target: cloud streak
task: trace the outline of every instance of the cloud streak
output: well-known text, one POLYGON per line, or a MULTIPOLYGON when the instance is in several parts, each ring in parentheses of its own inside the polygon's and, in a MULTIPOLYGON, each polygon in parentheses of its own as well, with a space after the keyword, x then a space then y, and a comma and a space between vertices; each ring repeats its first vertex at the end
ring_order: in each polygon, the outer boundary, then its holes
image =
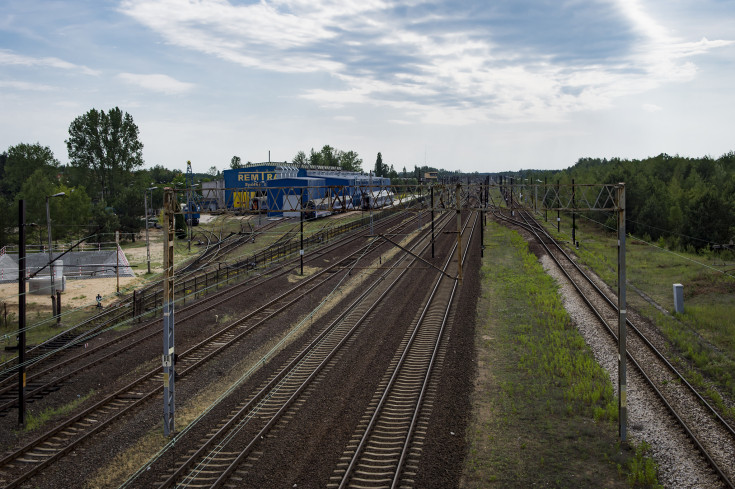
POLYGON ((127 83, 155 92, 162 93, 168 95, 177 95, 189 92, 194 89, 195 85, 190 83, 179 81, 165 74, 143 74, 121 73, 118 78, 127 83))
POLYGON ((436 0, 393 1, 389 0, 276 0, 236 5, 224 0, 145 0, 123 0, 120 10, 162 37, 168 43, 252 69, 289 74, 329 74, 338 82, 336 88, 305 86, 298 95, 328 108, 357 104, 389 108, 404 112, 401 120, 457 124, 485 121, 546 121, 563 119, 571 112, 611 107, 618 97, 639 93, 668 83, 692 80, 698 71, 691 58, 733 43, 728 40, 684 40, 675 38, 636 0, 600 0, 596 2, 565 2, 499 1, 487 5, 468 1, 444 2, 436 0))
POLYGON ((100 72, 81 65, 77 65, 54 57, 43 57, 39 58, 27 56, 19 55, 7 49, 0 49, 0 65, 5 66, 37 67, 58 69, 74 71, 87 75, 94 76, 98 76, 100 72))

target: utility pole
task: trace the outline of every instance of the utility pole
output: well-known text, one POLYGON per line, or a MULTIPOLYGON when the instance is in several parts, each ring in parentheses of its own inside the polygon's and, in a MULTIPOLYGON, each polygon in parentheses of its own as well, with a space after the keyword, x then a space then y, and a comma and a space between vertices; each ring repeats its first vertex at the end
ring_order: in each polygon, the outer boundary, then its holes
POLYGON ((483 224, 486 225, 487 221, 487 210, 489 202, 489 193, 490 181, 490 177, 489 174, 486 178, 485 199, 485 212, 483 212, 483 224))
POLYGON ((304 273, 303 266, 304 249, 303 232, 304 214, 303 203, 303 199, 304 189, 303 186, 301 190, 300 205, 300 264, 300 273, 302 277, 304 273))
POLYGON ((626 280, 625 245, 626 234, 625 221, 625 183, 620 183, 618 187, 618 292, 619 326, 618 336, 619 344, 618 369, 619 405, 619 434, 621 441, 626 442, 627 406, 626 353, 626 280))
POLYGON ((116 283, 117 281, 116 292, 118 296, 120 294, 119 271, 119 255, 120 251, 119 244, 119 230, 115 232, 116 252, 116 283))
POLYGON ((174 222, 175 200, 173 189, 166 187, 164 191, 164 248, 163 311, 163 354, 162 358, 163 370, 164 412, 164 436, 171 436, 175 433, 174 426, 175 394, 175 359, 174 336, 174 275, 173 271, 174 259, 174 240, 175 226, 174 222))
POLYGON ((435 256, 435 249, 434 244, 435 238, 434 205, 434 187, 433 184, 430 188, 431 212, 431 246, 432 258, 436 257, 435 256))
POLYGON ((483 219, 484 210, 481 209, 480 212, 481 212, 480 227, 480 244, 481 258, 484 258, 484 224, 482 219, 483 219))
POLYGON ((462 253, 461 230, 461 201, 460 197, 461 191, 461 184, 457 182, 456 187, 456 193, 455 197, 456 203, 457 228, 458 258, 458 278, 461 283, 462 280, 462 253))
POLYGON ((510 200, 511 216, 514 216, 514 204, 513 202, 514 198, 513 194, 514 178, 510 176, 510 190, 509 194, 510 196, 510 200))
POLYGON ((149 234, 148 211, 147 196, 147 192, 159 188, 154 186, 147 188, 144 192, 145 219, 146 233, 146 242, 147 262, 148 274, 152 273, 151 272, 151 266, 149 234))
POLYGON ((18 359, 18 406, 19 410, 18 417, 18 424, 25 427, 25 400, 24 393, 26 384, 25 361, 26 337, 25 329, 26 327, 26 284, 25 280, 26 270, 26 251, 25 214, 25 200, 19 199, 19 260, 18 264, 19 284, 19 308, 18 331, 18 348, 19 352, 18 359))
POLYGON ((52 234, 51 229, 50 206, 50 199, 56 197, 65 197, 65 192, 60 192, 46 197, 46 208, 47 230, 48 238, 49 272, 51 289, 50 289, 52 308, 52 317, 56 317, 57 321, 57 325, 60 321, 60 317, 57 312, 55 288, 54 275, 54 269, 52 249, 52 234))
POLYGON ((547 197, 548 188, 547 183, 547 178, 545 175, 544 186, 544 200, 545 218, 545 222, 548 222, 548 218, 547 197))
POLYGON ((576 214, 574 210, 576 206, 575 195, 575 187, 574 183, 576 182, 572 178, 572 245, 576 247, 576 214))
POLYGON ((557 214, 557 231, 560 232, 560 213, 561 201, 559 196, 560 188, 560 182, 558 179, 557 184, 557 200, 559 200, 557 214))
POLYGON ((370 227, 370 232, 371 236, 374 236, 373 214, 372 210, 373 206, 373 201, 374 197, 372 183, 372 170, 369 173, 369 182, 368 193, 369 197, 368 199, 370 227))

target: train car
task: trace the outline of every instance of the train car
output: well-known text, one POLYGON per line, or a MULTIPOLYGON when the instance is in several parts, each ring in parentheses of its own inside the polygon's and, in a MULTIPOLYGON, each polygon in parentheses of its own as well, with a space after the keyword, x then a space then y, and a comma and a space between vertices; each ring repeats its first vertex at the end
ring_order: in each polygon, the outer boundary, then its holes
POLYGON ((268 199, 267 194, 263 195, 260 195, 256 197, 251 197, 249 205, 251 211, 268 211, 269 207, 268 206, 268 199))
POLYGON ((394 194, 387 190, 373 190, 369 191, 364 191, 362 194, 361 206, 363 210, 365 210, 385 207, 393 204, 394 194))
POLYGON ((320 198, 309 200, 305 206, 304 219, 315 219, 328 216, 332 214, 332 210, 330 210, 330 198, 320 198))
POLYGON ((191 211, 189 211, 189 207, 187 204, 183 204, 181 207, 182 212, 188 225, 195 226, 199 225, 200 215, 200 211, 199 206, 192 202, 191 203, 191 211))

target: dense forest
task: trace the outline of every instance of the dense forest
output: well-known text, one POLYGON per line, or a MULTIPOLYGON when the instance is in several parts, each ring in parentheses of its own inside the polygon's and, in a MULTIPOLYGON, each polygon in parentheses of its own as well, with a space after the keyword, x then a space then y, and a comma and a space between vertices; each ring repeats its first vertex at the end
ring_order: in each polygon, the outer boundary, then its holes
POLYGON ((551 182, 571 183, 572 179, 577 183, 613 183, 624 182, 626 186, 626 230, 632 235, 659 242, 671 249, 702 250, 716 245, 731 244, 735 239, 735 152, 731 151, 716 159, 710 157, 692 158, 663 154, 642 160, 583 158, 570 168, 555 172, 523 172, 538 178, 541 174, 551 182))

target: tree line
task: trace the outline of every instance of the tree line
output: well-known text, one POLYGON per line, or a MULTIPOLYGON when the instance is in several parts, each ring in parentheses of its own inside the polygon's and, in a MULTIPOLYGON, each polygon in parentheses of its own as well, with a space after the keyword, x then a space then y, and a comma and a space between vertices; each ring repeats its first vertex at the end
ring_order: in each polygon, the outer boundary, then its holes
MULTIPOLYGON (((633 235, 658 242, 671 249, 697 251, 717 245, 730 244, 735 240, 735 152, 731 151, 717 158, 708 157, 693 158, 664 154, 640 160, 587 158, 581 158, 570 168, 560 171, 525 171, 521 174, 531 179, 546 178, 549 183, 570 184, 573 178, 576 183, 626 183, 626 230, 633 235)), ((616 220, 610 215, 606 224, 614 228, 616 220)), ((599 219, 599 215, 590 214, 590 218, 599 219)))
POLYGON ((185 185, 185 178, 181 171, 172 171, 158 165, 146 170, 142 156, 143 145, 139 138, 139 129, 130 115, 116 107, 107 111, 93 109, 71 121, 67 143, 69 165, 62 165, 49 148, 39 143, 20 143, 10 147, 0 155, 0 204, 4 210, 0 215, 0 245, 17 243, 18 201, 22 198, 26 204, 26 223, 37 225, 27 232, 29 243, 47 244, 46 227, 46 201, 48 196, 63 193, 62 197, 49 199, 53 238, 60 240, 80 239, 86 237, 91 241, 113 241, 115 231, 121 231, 124 237, 134 236, 144 227, 144 192, 148 192, 150 208, 160 207, 162 203, 162 189, 164 185, 185 185), (158 185, 159 189, 147 190, 158 185))
MULTIPOLYGON (((66 144, 69 164, 62 165, 48 146, 37 143, 18 143, 0 154, 0 205, 4 210, 0 215, 0 246, 17 243, 18 201, 22 198, 26 204, 26 222, 37 226, 28 232, 29 239, 41 245, 48 242, 46 234, 46 201, 48 196, 63 193, 63 198, 52 198, 48 200, 52 222, 52 235, 55 240, 68 240, 85 238, 89 241, 113 241, 115 231, 120 231, 124 237, 134 237, 144 226, 144 192, 149 198, 149 210, 162 207, 163 186, 184 187, 189 185, 183 172, 158 165, 143 170, 143 147, 138 128, 130 114, 115 107, 107 111, 92 109, 70 122, 66 144)), ((309 154, 299 150, 292 160, 294 164, 332 167, 348 171, 362 172, 363 159, 353 150, 344 151, 325 144, 318 152, 313 147, 309 154)), ((426 166, 416 166, 408 172, 404 165, 401 173, 383 161, 382 154, 378 152, 373 172, 376 176, 389 177, 396 184, 420 182, 427 171, 438 171, 441 176, 458 174, 426 166)), ((222 176, 213 165, 207 173, 194 175, 195 181, 205 181, 222 176)), ((232 156, 230 168, 244 167, 240 157, 232 156)))

